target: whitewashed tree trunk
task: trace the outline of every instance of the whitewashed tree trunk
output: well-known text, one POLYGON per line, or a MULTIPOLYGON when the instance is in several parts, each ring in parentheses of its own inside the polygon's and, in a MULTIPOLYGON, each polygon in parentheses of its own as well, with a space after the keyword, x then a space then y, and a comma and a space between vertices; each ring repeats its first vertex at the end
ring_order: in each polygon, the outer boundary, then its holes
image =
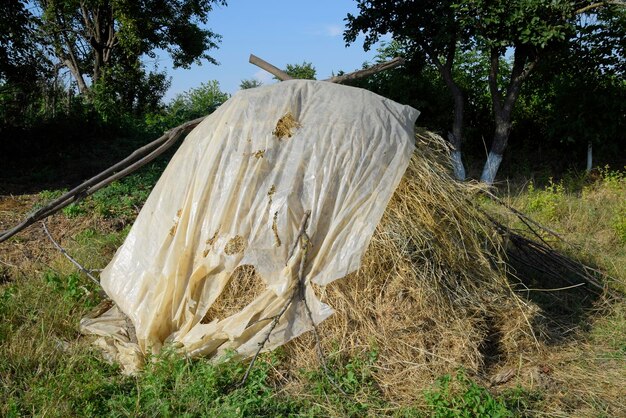
POLYGON ((500 165, 502 161, 502 154, 498 154, 492 151, 489 154, 481 175, 481 182, 491 186, 493 184, 500 165))
POLYGON ((453 171, 456 179, 462 181, 464 181, 466 177, 465 169, 462 160, 462 155, 460 150, 451 150, 451 159, 453 167, 453 171))
POLYGON ((593 161, 592 142, 590 141, 588 142, 587 153, 587 164, 586 171, 589 173, 592 169, 593 165, 593 161))

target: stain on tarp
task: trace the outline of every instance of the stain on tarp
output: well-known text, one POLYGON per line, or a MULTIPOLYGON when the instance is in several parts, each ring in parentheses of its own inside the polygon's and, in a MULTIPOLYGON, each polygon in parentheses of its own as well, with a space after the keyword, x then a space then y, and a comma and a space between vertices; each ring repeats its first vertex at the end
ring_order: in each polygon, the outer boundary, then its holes
POLYGON ((206 257, 209 253, 211 250, 211 248, 215 242, 217 238, 219 232, 219 228, 213 235, 213 236, 206 240, 206 244, 207 246, 204 251, 203 253, 203 257, 206 257))
POLYGON ((269 202, 271 205, 273 196, 275 194, 276 190, 276 189, 275 185, 272 185, 267 193, 267 194, 269 198, 269 202))
POLYGON ((282 243, 278 234, 277 220, 278 216, 278 212, 275 212, 273 217, 272 230, 274 234, 275 242, 276 247, 280 247, 282 243))
POLYGON ((182 208, 181 208, 177 211, 173 226, 170 228, 169 233, 170 236, 174 236, 177 230, 178 225, 180 218, 182 214, 182 208))

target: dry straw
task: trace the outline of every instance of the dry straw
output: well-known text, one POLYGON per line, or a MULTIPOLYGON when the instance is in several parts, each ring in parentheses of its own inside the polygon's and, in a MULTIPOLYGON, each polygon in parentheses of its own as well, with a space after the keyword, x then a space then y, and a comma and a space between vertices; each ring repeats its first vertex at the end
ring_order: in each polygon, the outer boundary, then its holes
MULTIPOLYGON (((508 284, 502 237, 480 209, 470 203, 474 194, 481 190, 478 185, 455 182, 449 174, 445 141, 436 135, 424 133, 417 136, 417 149, 372 238, 359 270, 317 292, 322 300, 337 311, 321 325, 320 330, 324 352, 348 357, 359 356, 375 347, 378 353, 374 377, 389 400, 400 403, 410 402, 437 377, 461 367, 482 373, 493 363, 503 364, 510 353, 520 354, 523 348, 533 349, 534 338, 528 321, 536 310, 516 296, 508 284)), ((317 358, 314 337, 308 333, 286 345, 288 367, 294 370, 313 367, 312 360, 317 358)), ((212 314, 220 316, 222 310, 229 312, 251 298, 241 292, 227 290, 211 308, 212 314)), ((258 289, 259 279, 251 268, 234 275, 233 285, 243 291, 258 289)), ((296 392, 299 385, 296 379, 289 384, 296 392)))

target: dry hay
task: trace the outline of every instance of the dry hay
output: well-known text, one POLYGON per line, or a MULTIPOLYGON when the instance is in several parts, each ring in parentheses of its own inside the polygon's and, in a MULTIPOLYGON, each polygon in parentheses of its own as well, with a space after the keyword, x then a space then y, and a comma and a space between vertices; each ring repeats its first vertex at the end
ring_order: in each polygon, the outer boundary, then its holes
MULTIPOLYGON (((538 310, 514 294, 507 279, 502 238, 493 225, 471 201, 481 186, 454 181, 449 173, 445 141, 429 132, 417 137, 418 147, 371 240, 359 270, 324 288, 316 288, 319 297, 337 311, 319 327, 324 352, 348 358, 362 355, 376 347, 379 356, 374 366, 374 377, 388 400, 402 404, 412 402, 441 375, 452 372, 461 367, 485 377, 503 369, 509 360, 517 361, 520 354, 537 348, 529 322, 538 310)), ((264 289, 261 279, 252 268, 246 267, 234 273, 227 288, 212 306, 205 319, 222 318, 238 312, 264 289)), ((309 332, 285 345, 287 369, 295 370, 315 368, 318 359, 313 336, 309 332)), ((286 390, 302 393, 297 374, 289 374, 296 378, 287 384, 286 390)))
POLYGON ((242 265, 237 267, 231 276, 228 283, 218 298, 212 305, 201 322, 204 323, 209 323, 215 319, 225 319, 239 312, 259 296, 266 288, 264 281, 252 265, 242 265))
MULTIPOLYGON (((337 311, 319 328, 324 351, 348 357, 361 355, 375 347, 378 352, 378 359, 374 367, 374 377, 388 400, 400 403, 414 402, 436 378, 461 366, 485 377, 526 351, 536 349, 529 320, 538 310, 517 297, 510 288, 506 275, 502 241, 492 225, 469 200, 479 190, 476 185, 458 183, 449 176, 444 140, 431 134, 418 135, 418 147, 373 236, 359 270, 319 291, 321 299, 337 311)), ((286 345, 286 355, 291 369, 310 368, 316 356, 314 338, 308 333, 286 345)), ((297 390, 298 382, 293 382, 293 389, 297 390)))
POLYGON ((289 112, 279 119, 275 128, 272 134, 279 139, 290 138, 293 134, 293 130, 301 127, 300 123, 297 121, 291 112, 289 112))

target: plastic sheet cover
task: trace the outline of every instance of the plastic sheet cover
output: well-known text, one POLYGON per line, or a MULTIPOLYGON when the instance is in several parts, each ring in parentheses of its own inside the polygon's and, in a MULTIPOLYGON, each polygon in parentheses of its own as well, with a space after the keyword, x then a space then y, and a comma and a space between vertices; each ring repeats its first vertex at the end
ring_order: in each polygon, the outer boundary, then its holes
POLYGON ((254 354, 269 331, 272 321, 294 294, 294 286, 298 286, 300 261, 305 254, 303 295, 292 300, 264 348, 268 351, 313 328, 302 301, 304 297, 317 324, 333 313, 332 308, 319 301, 311 284, 323 286, 356 270, 384 210, 407 167, 414 148, 414 124, 419 111, 361 89, 317 81, 294 80, 237 92, 186 137, 151 193, 125 241, 101 275, 102 286, 115 305, 103 315, 81 320, 81 331, 101 336, 100 345, 109 348, 112 357, 132 372, 146 352, 157 352, 167 343, 190 355, 218 356, 230 349, 245 358, 254 354), (234 270, 241 265, 253 265, 266 287, 253 301, 232 316, 207 320, 206 314, 228 284, 234 270), (306 231, 310 246, 297 245, 301 223, 307 211, 311 212, 306 231))

